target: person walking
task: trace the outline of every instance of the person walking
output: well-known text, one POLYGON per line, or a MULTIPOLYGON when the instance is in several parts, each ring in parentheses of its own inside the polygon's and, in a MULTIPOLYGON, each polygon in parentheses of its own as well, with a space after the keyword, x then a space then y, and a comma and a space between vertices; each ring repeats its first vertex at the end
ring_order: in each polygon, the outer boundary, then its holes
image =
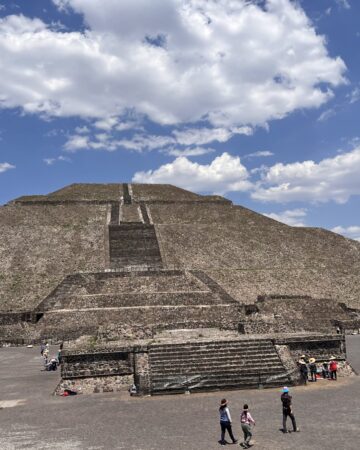
POLYGON ((228 431, 230 437, 234 444, 238 442, 235 438, 232 431, 232 421, 229 408, 228 407, 228 403, 226 399, 222 399, 220 405, 219 411, 220 417, 221 435, 220 444, 222 445, 226 445, 225 434, 226 431, 228 431))
POLYGON ((309 361, 309 367, 311 376, 311 380, 312 382, 316 382, 317 380, 317 367, 315 358, 310 358, 309 361))
POLYGON ((295 417, 293 413, 292 404, 292 397, 289 392, 289 388, 285 386, 282 390, 281 400, 283 409, 283 431, 284 433, 288 433, 287 426, 286 427, 287 417, 291 419, 294 433, 295 432, 299 432, 299 428, 297 428, 295 417))
POLYGON ((329 366, 330 374, 330 379, 333 380, 337 380, 337 373, 338 365, 336 360, 335 357, 331 357, 330 360, 329 366))
POLYGON ((242 429, 244 436, 244 442, 240 444, 243 448, 250 448, 251 446, 250 441, 252 437, 251 425, 255 426, 255 422, 251 415, 249 411, 249 408, 247 404, 244 404, 243 409, 243 411, 240 417, 240 420, 242 429))

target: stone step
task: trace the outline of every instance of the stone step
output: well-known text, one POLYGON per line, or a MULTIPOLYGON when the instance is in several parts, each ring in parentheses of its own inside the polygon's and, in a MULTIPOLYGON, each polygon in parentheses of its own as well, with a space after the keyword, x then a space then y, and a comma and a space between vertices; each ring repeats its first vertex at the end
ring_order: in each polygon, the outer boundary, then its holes
POLYGON ((193 347, 202 346, 207 345, 205 346, 215 345, 219 346, 223 346, 231 344, 235 346, 240 345, 246 346, 253 344, 266 344, 273 347, 273 345, 270 339, 266 339, 260 338, 255 337, 256 338, 227 339, 224 339, 216 341, 211 340, 207 340, 191 342, 186 342, 166 344, 157 344, 155 343, 151 345, 151 350, 155 349, 168 348, 177 348, 193 346, 193 347))
POLYGON ((188 352, 170 353, 162 355, 154 355, 150 354, 151 360, 155 362, 168 361, 173 361, 178 359, 187 360, 195 360, 201 358, 208 359, 212 357, 221 357, 228 358, 232 357, 253 358, 264 358, 268 356, 272 356, 277 357, 277 354, 272 353, 268 350, 259 350, 243 351, 235 349, 231 349, 227 350, 202 352, 188 352))
POLYGON ((240 365, 242 366, 234 365, 222 365, 217 367, 204 365, 205 366, 194 365, 174 366, 174 368, 169 367, 161 369, 151 367, 151 377, 161 377, 173 375, 188 374, 214 374, 235 373, 233 372, 244 374, 256 372, 267 373, 280 373, 284 371, 284 367, 280 363, 271 365, 266 365, 259 363, 258 364, 240 365))
POLYGON ((165 379, 160 381, 152 382, 152 392, 173 392, 177 389, 183 392, 186 388, 192 391, 199 390, 215 390, 247 388, 256 387, 261 384, 265 387, 272 387, 281 386, 289 382, 286 376, 273 379, 271 379, 269 375, 259 376, 259 374, 251 374, 253 375, 241 376, 224 376, 208 377, 200 376, 191 380, 190 377, 177 377, 165 379))
POLYGON ((185 352, 198 351, 225 350, 234 349, 246 351, 250 351, 254 349, 269 349, 274 350, 274 347, 272 343, 251 343, 251 342, 243 344, 241 341, 237 342, 236 341, 224 342, 219 341, 217 342, 195 343, 181 344, 177 344, 158 346, 152 345, 150 348, 150 354, 153 355, 157 354, 161 355, 165 353, 185 352))
MULTIPOLYGON (((170 387, 165 385, 154 385, 152 388, 152 395, 173 394, 180 393, 184 393, 184 391, 199 392, 207 391, 208 392, 212 391, 227 390, 252 389, 257 388, 260 384, 266 388, 272 388, 281 386, 284 384, 284 380, 274 380, 265 384, 262 380, 251 379, 247 380, 243 379, 240 383, 239 381, 222 383, 206 383, 208 382, 199 383, 185 387, 181 386, 170 387)), ((287 384, 290 384, 289 381, 286 381, 287 384)))
POLYGON ((183 371, 164 372, 163 374, 157 373, 151 373, 151 381, 156 382, 166 379, 176 378, 180 377, 205 376, 210 379, 221 377, 225 378, 242 377, 247 377, 254 376, 259 374, 263 374, 264 376, 277 375, 285 371, 283 367, 266 368, 257 367, 253 368, 244 368, 235 367, 231 368, 224 368, 224 370, 219 369, 216 371, 196 370, 194 367, 194 370, 183 371))
POLYGON ((135 294, 131 293, 84 295, 72 296, 65 299, 69 308, 72 307, 82 308, 87 307, 108 307, 115 306, 119 307, 144 306, 172 306, 201 305, 224 304, 227 303, 208 292, 197 292, 187 293, 164 293, 142 294, 135 294))
POLYGON ((204 354, 187 354, 177 355, 177 357, 166 357, 164 358, 160 357, 154 358, 150 354, 150 361, 154 364, 163 364, 167 363, 170 364, 176 362, 177 360, 192 363, 190 362, 203 361, 215 361, 230 360, 231 358, 235 360, 243 360, 276 359, 280 357, 275 353, 256 352, 250 353, 221 352, 217 354, 216 353, 204 354))

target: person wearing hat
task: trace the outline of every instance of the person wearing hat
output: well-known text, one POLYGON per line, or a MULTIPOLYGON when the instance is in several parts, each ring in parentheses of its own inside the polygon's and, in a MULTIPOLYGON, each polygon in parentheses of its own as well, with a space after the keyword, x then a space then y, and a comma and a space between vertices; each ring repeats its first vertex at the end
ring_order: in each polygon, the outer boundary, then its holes
POLYGON ((255 426, 255 422, 251 415, 249 411, 249 407, 246 403, 243 408, 243 411, 240 417, 240 420, 242 429, 244 436, 244 442, 240 444, 243 448, 250 448, 251 446, 250 442, 252 435, 251 429, 251 425, 255 426))
POLYGON ((293 430, 295 432, 301 431, 297 427, 295 417, 293 413, 292 406, 292 397, 289 393, 289 388, 285 386, 282 390, 281 400, 283 408, 283 431, 284 433, 288 433, 287 426, 286 427, 287 417, 291 417, 290 418, 292 422, 293 430))
POLYGON ((230 412, 228 407, 228 403, 226 399, 222 399, 220 405, 219 411, 220 417, 221 435, 220 444, 222 445, 226 445, 225 434, 226 431, 228 431, 229 435, 232 440, 234 444, 238 442, 235 438, 232 431, 232 422, 230 412))
POLYGON ((305 385, 307 384, 308 378, 308 368, 306 363, 302 357, 299 361, 299 368, 301 377, 305 385))
POLYGON ((317 376, 316 378, 317 370, 316 362, 315 358, 310 358, 309 361, 309 367, 311 376, 311 380, 312 382, 317 381, 317 376))

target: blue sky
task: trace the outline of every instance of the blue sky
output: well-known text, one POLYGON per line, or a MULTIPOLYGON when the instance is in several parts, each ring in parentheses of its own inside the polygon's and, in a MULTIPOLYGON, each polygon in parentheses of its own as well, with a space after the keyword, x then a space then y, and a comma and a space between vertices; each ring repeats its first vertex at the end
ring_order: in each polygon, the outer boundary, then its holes
POLYGON ((354 0, 256 0, 91 0, 0 0, 0 205, 20 195, 47 193, 73 182, 123 182, 170 183, 201 193, 221 194, 240 204, 292 225, 320 226, 360 240, 360 134, 358 123, 360 112, 360 3, 354 0))

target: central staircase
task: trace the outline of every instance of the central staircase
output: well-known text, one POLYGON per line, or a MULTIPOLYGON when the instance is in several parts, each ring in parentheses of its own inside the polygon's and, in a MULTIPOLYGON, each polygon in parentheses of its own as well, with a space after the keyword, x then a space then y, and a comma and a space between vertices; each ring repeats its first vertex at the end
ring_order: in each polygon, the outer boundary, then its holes
POLYGON ((110 268, 116 268, 130 266, 143 266, 155 268, 162 268, 162 261, 160 251, 154 226, 152 225, 140 223, 124 223, 120 225, 109 225, 109 232, 110 260, 110 268))
POLYGON ((271 339, 242 339, 240 340, 199 342, 172 344, 159 344, 151 345, 149 352, 151 387, 151 394, 179 393, 186 391, 192 391, 230 389, 241 389, 263 387, 273 387, 285 384, 290 384, 290 380, 271 339))

